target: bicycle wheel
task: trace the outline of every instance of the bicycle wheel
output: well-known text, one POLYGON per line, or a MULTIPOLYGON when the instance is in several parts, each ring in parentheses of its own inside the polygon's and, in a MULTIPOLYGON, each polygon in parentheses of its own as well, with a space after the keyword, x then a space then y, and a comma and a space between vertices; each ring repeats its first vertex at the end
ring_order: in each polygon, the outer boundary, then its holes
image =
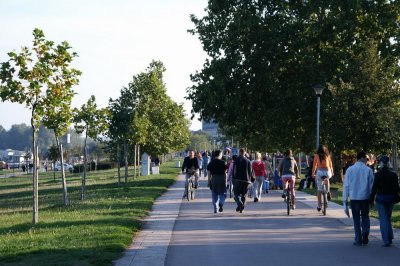
POLYGON ((291 203, 291 199, 289 189, 287 189, 286 194, 287 211, 287 215, 290 215, 291 203))
POLYGON ((190 200, 190 193, 192 190, 192 185, 193 187, 192 182, 191 180, 188 180, 188 182, 186 197, 189 202, 190 200))
POLYGON ((194 200, 195 196, 195 190, 192 182, 192 186, 190 192, 190 196, 191 200, 194 200))

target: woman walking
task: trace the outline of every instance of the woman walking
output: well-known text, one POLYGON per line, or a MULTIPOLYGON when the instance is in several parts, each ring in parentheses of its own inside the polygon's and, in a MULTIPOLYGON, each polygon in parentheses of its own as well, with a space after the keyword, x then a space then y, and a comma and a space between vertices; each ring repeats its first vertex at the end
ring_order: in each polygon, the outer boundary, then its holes
POLYGON ((266 168, 264 163, 261 159, 261 153, 257 152, 256 154, 256 158, 257 159, 252 162, 252 167, 255 177, 255 181, 253 185, 254 195, 254 202, 258 202, 261 198, 263 181, 267 178, 266 168))
POLYGON ((400 190, 398 180, 397 174, 389 170, 389 156, 383 156, 380 160, 380 170, 376 173, 374 181, 370 198, 370 203, 373 204, 375 198, 376 205, 379 215, 380 225, 380 229, 382 237, 384 247, 389 247, 392 243, 393 236, 392 221, 392 212, 394 204, 399 201, 398 195, 400 190))
POLYGON ((328 177, 324 179, 324 181, 327 188, 327 196, 328 200, 331 200, 330 185, 329 179, 333 176, 333 166, 329 152, 326 146, 319 145, 317 152, 314 156, 313 166, 312 171, 312 175, 315 180, 317 187, 318 192, 317 193, 317 201, 318 199, 317 212, 321 211, 321 205, 322 185, 322 177, 328 177))

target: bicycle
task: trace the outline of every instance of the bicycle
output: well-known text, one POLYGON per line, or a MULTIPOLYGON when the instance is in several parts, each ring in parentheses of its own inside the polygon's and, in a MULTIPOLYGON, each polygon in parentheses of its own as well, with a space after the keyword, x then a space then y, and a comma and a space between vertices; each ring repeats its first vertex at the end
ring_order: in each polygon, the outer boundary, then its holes
POLYGON ((292 201, 291 190, 291 185, 295 186, 288 181, 286 181, 283 185, 286 190, 284 194, 283 193, 284 202, 285 200, 287 207, 286 205, 287 211, 287 215, 290 215, 290 210, 294 210, 294 206, 292 201))
POLYGON ((187 183, 185 187, 185 197, 186 197, 188 201, 193 200, 194 200, 195 196, 195 188, 194 181, 195 175, 194 177, 194 173, 195 172, 191 173, 187 183))
POLYGON ((327 176, 323 176, 321 177, 322 181, 321 186, 322 184, 322 190, 321 194, 322 198, 322 207, 321 205, 322 212, 325 217, 326 214, 326 210, 328 206, 327 191, 327 187, 325 183, 325 178, 326 180, 327 176))
POLYGON ((291 194, 289 190, 289 185, 287 189, 286 188, 285 196, 285 200, 287 204, 287 215, 290 215, 291 205, 292 204, 291 201, 291 194))

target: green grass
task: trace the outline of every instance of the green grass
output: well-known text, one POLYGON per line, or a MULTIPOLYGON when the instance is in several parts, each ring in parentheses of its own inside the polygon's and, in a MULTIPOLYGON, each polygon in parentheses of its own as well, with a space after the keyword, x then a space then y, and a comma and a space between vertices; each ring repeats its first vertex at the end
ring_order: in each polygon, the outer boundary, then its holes
MULTIPOLYGON (((339 183, 335 184, 331 183, 331 189, 332 201, 341 205, 343 205, 342 196, 343 188, 343 184, 339 183)), ((394 227, 399 228, 400 228, 400 205, 396 204, 394 207, 392 215, 392 222, 394 227)), ((370 215, 375 218, 379 218, 378 212, 377 211, 375 207, 374 206, 371 210, 370 215)), ((316 189, 303 189, 302 191, 309 194, 314 195, 316 195, 316 189)))
POLYGON ((179 169, 174 167, 174 160, 162 165, 158 176, 141 177, 134 180, 130 175, 128 184, 117 185, 116 170, 89 172, 87 178, 87 195, 84 201, 80 201, 80 189, 81 179, 80 175, 67 173, 67 181, 70 204, 67 208, 62 205, 62 191, 59 173, 55 182, 52 173, 40 173, 39 180, 39 224, 32 225, 32 177, 27 175, 0 180, 0 265, 110 265, 132 241, 133 234, 140 229, 140 220, 148 213, 155 199, 161 195, 174 181, 179 169))

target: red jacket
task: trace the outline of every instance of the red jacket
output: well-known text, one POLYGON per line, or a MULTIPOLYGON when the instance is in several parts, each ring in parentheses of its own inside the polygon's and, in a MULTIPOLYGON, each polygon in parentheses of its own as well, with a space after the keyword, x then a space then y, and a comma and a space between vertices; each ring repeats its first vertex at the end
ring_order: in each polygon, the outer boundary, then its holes
POLYGON ((254 173, 255 176, 262 176, 267 177, 267 174, 264 162, 260 160, 260 161, 257 160, 252 162, 252 166, 254 173))

